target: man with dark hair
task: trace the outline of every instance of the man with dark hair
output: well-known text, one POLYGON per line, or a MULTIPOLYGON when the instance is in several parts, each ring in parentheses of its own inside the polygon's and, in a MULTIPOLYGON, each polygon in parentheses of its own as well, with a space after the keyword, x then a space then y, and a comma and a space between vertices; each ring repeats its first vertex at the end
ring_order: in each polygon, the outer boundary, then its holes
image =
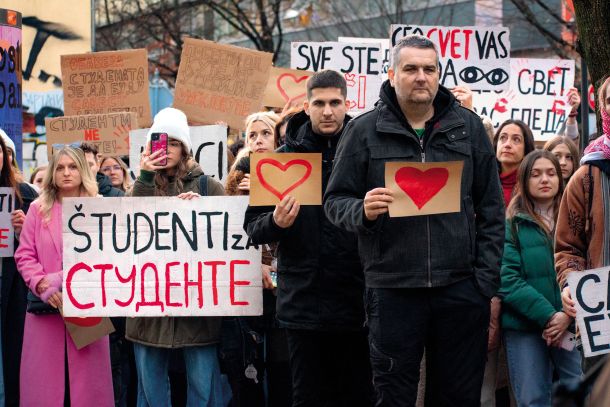
POLYGON ((98 153, 98 149, 95 144, 87 142, 82 142, 78 147, 84 152, 85 158, 93 174, 95 174, 98 185, 98 192, 104 197, 119 197, 124 196, 124 192, 117 188, 113 187, 109 178, 109 177, 99 171, 98 153))
MULTIPOLYGON (((363 276, 357 250, 356 235, 333 226, 325 216, 321 206, 300 206, 294 197, 286 196, 276 207, 248 207, 244 227, 255 244, 279 242, 278 257, 277 315, 281 327, 286 327, 293 383, 293 406, 372 406, 372 385, 366 333, 364 329, 363 276)), ((330 175, 337 145, 345 125, 351 119, 347 115, 345 79, 335 71, 324 71, 314 74, 308 81, 308 90, 303 112, 298 113, 288 121, 285 144, 277 151, 301 153, 320 153, 322 157, 322 186, 325 190, 330 175)))
POLYGON ((393 49, 393 62, 380 92, 380 100, 372 111, 363 114, 350 122, 341 141, 325 197, 324 207, 328 218, 336 225, 358 234, 360 257, 364 266, 370 351, 378 406, 415 406, 420 365, 425 345, 428 388, 426 404, 437 406, 479 406, 487 348, 487 332, 490 310, 490 299, 498 290, 500 263, 504 238, 504 206, 494 152, 479 117, 459 104, 449 90, 439 84, 438 54, 433 43, 425 37, 409 36, 401 40, 393 49), (392 190, 384 188, 386 163, 392 161, 435 162, 463 161, 459 212, 406 217, 388 217, 388 205, 395 199, 392 190))

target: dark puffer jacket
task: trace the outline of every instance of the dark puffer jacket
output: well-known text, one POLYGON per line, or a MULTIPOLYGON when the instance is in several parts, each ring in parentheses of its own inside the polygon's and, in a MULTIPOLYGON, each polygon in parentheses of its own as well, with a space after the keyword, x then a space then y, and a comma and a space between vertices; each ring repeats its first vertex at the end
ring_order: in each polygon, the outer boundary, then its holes
MULTIPOLYGON (((318 330, 357 330, 362 328, 364 320, 363 297, 363 276, 357 250, 357 242, 355 234, 338 229, 327 219, 321 206, 301 206, 300 211, 293 225, 286 229, 279 228, 273 221, 273 207, 247 207, 244 229, 256 244, 279 242, 278 261, 277 315, 281 325, 288 328, 318 330)), ((341 134, 330 137, 318 135, 313 132, 309 118, 305 113, 299 113, 289 121, 286 136, 286 145, 280 148, 280 152, 310 153, 317 152, 322 153, 322 183, 325 190, 330 175, 337 145, 341 134)))

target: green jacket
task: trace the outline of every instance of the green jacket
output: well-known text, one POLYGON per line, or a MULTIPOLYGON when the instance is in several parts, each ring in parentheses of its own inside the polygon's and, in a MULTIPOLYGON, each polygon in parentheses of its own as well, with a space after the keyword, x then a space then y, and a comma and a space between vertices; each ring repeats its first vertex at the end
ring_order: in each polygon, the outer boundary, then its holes
MULTIPOLYGON (((214 344, 220 341, 220 334, 221 318, 217 317, 138 317, 126 319, 126 338, 134 342, 154 347, 173 348, 214 344)), ((155 196, 154 173, 142 170, 140 175, 131 189, 127 191, 127 196, 155 196)), ((183 186, 181 192, 193 191, 199 193, 199 177, 204 174, 197 163, 193 161, 190 164, 190 171, 181 179, 183 186)), ((224 189, 221 183, 208 176, 208 196, 224 195, 224 189)), ((168 184, 168 196, 176 196, 179 192, 175 181, 168 184)))
POLYGON ((506 220, 504 251, 501 270, 501 286, 498 294, 503 297, 502 322, 502 328, 530 332, 541 332, 554 313, 562 310, 561 298, 554 268, 553 245, 552 240, 534 220, 525 214, 518 214, 512 219, 506 220))

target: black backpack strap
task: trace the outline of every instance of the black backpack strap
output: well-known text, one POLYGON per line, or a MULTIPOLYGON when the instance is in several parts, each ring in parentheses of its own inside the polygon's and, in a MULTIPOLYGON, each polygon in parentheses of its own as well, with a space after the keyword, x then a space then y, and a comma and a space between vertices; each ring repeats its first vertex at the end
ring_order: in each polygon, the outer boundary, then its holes
POLYGON ((207 196, 208 194, 208 176, 204 174, 199 177, 199 194, 202 196, 207 196))

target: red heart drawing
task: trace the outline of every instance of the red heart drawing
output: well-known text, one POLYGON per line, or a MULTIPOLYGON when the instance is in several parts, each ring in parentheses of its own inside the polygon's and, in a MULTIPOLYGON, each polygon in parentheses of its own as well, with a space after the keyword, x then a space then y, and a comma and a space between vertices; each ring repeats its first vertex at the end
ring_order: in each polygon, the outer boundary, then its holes
POLYGON ((292 96, 288 95, 282 84, 282 80, 285 78, 290 78, 293 82, 297 84, 309 78, 308 74, 303 76, 298 77, 291 73, 284 73, 277 78, 276 85, 279 91, 283 98, 287 102, 293 99, 297 99, 305 96, 307 93, 298 94, 300 95, 292 96))
POLYGON ((412 200, 419 209, 424 206, 447 184, 449 173, 446 168, 431 168, 425 171, 412 167, 403 167, 398 170, 395 175, 395 180, 398 185, 412 200))
POLYGON ((357 106, 357 102, 355 101, 349 100, 345 101, 347 102, 347 106, 348 110, 355 108, 357 106))
POLYGON ((353 74, 345 73, 344 75, 345 81, 346 79, 347 86, 352 87, 356 86, 355 85, 355 74, 353 74))
POLYGON ((102 321, 102 317, 65 317, 64 320, 73 324, 83 327, 92 327, 97 325, 102 321))
POLYGON ((263 187, 271 192, 281 200, 289 193, 302 184, 308 179, 312 171, 312 166, 307 160, 299 159, 291 160, 284 164, 274 159, 268 158, 263 158, 257 164, 256 169, 256 173, 260 182, 263 187), (305 175, 283 191, 279 191, 267 182, 264 178, 261 170, 263 165, 270 164, 284 172, 293 165, 300 165, 305 167, 306 171, 305 175))

